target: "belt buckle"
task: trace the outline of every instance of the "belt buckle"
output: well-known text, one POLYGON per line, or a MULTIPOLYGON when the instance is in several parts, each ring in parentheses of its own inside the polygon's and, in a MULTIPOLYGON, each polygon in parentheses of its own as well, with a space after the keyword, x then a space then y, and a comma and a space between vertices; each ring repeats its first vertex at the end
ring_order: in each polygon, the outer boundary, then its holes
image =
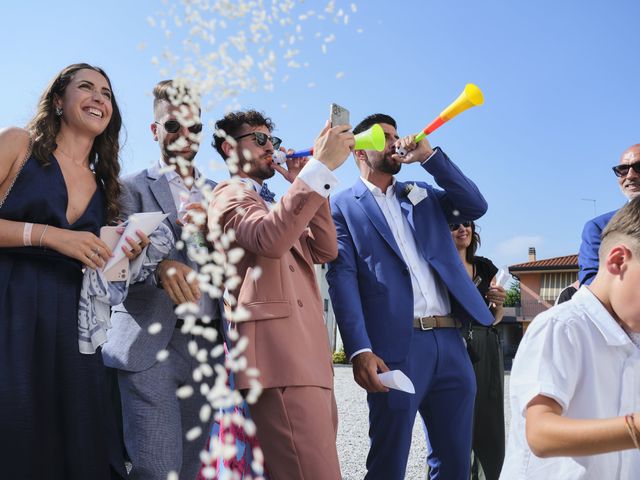
POLYGON ((435 328, 433 327, 426 327, 423 322, 423 319, 428 318, 430 317, 420 317, 419 320, 420 325, 420 329, 423 331, 427 331, 432 330, 435 328))

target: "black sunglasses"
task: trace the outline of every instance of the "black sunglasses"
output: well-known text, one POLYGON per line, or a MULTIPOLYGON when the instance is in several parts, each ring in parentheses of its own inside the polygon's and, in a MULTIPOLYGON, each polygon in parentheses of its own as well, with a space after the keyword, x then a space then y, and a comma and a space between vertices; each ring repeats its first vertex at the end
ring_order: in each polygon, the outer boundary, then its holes
POLYGON ((282 143, 282 139, 274 136, 270 136, 262 132, 252 132, 236 137, 235 136, 235 140, 239 140, 242 138, 250 136, 254 136, 256 143, 261 147, 266 145, 267 141, 270 141, 272 144, 274 149, 278 149, 282 143))
POLYGON ((460 227, 461 225, 465 227, 466 228, 471 227, 472 223, 473 222, 467 221, 460 223, 453 223, 449 224, 449 228, 451 232, 457 231, 460 227))
POLYGON ((626 177, 631 168, 636 174, 640 174, 640 161, 632 164, 622 164, 612 167, 613 171, 617 177, 626 177))
MULTIPOLYGON (((182 125, 176 120, 167 120, 163 125, 159 122, 154 122, 157 124, 163 126, 168 133, 174 134, 180 131, 182 125)), ((202 123, 196 123, 188 127, 189 133, 197 134, 201 132, 203 127, 202 123)))

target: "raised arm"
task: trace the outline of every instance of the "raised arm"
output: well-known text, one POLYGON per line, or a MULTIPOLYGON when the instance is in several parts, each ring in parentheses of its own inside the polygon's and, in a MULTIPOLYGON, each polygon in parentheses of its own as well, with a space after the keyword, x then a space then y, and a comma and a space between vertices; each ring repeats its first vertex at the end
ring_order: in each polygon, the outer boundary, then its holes
POLYGON ((448 220, 452 222, 463 220, 476 220, 486 213, 488 206, 486 201, 476 185, 468 178, 461 171, 447 156, 440 148, 436 147, 432 156, 422 164, 423 168, 432 175, 442 191, 435 191, 441 206, 448 220))
POLYGON ((303 233, 320 206, 327 200, 315 192, 302 180, 296 179, 274 209, 268 210, 254 189, 247 189, 245 184, 236 180, 219 183, 214 192, 214 198, 209 208, 209 222, 222 221, 222 227, 224 231, 234 230, 237 243, 243 248, 258 255, 270 258, 280 258, 290 249, 303 233))

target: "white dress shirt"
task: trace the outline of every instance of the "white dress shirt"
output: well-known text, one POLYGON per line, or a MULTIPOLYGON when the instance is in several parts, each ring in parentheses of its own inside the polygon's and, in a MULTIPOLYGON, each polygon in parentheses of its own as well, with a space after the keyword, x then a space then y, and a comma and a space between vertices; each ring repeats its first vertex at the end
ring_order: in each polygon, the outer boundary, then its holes
POLYGON ((601 419, 622 416, 640 410, 640 351, 587 286, 583 286, 569 301, 554 307, 537 316, 531 324, 521 342, 514 361, 510 379, 511 425, 505 460, 500 479, 505 480, 546 480, 551 479, 572 480, 603 479, 636 480, 640 474, 640 453, 637 449, 578 457, 539 458, 533 454, 526 439, 526 407, 536 395, 543 395, 556 401, 562 408, 562 415, 569 418, 584 419, 601 419))
MULTIPOLYGON (((180 215, 180 207, 184 200, 190 198, 203 198, 202 194, 197 185, 201 175, 198 169, 194 165, 193 176, 193 184, 189 187, 179 174, 173 169, 169 169, 169 165, 161 158, 159 162, 160 167, 168 182, 176 210, 180 215)), ((198 306, 200 311, 199 315, 214 318, 219 315, 217 309, 211 300, 207 301, 207 295, 203 293, 198 303, 198 306)), ((190 262, 189 267, 193 268, 196 272, 199 272, 200 266, 197 262, 190 262)))
POLYGON ((406 218, 402 213, 395 191, 396 178, 385 192, 362 177, 361 179, 373 195, 384 216, 402 255, 404 261, 410 273, 413 294, 414 308, 414 317, 449 315, 451 310, 449 296, 447 290, 426 260, 420 254, 411 228, 406 218))

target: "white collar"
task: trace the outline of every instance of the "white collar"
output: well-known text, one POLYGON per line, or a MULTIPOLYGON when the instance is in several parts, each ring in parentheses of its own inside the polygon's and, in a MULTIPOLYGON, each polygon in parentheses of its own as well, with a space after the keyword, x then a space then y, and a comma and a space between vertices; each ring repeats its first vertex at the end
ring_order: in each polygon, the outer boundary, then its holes
POLYGON ((631 339, 618 323, 606 309, 595 295, 587 286, 583 285, 572 297, 587 313, 588 318, 600 332, 608 345, 616 346, 632 344, 631 339))
MULTIPOLYGON (((179 167, 176 165, 171 165, 165 162, 162 156, 159 161, 159 166, 169 182, 176 181, 174 180, 178 179, 182 180, 182 177, 178 174, 176 170, 179 167)), ((194 171, 194 184, 200 179, 201 174, 195 165, 193 165, 194 171)))
POLYGON ((360 178, 368 189, 369 189, 374 196, 387 196, 387 197, 395 195, 395 189, 396 181, 395 177, 392 177, 392 182, 384 193, 381 189, 364 178, 360 176, 360 178))

